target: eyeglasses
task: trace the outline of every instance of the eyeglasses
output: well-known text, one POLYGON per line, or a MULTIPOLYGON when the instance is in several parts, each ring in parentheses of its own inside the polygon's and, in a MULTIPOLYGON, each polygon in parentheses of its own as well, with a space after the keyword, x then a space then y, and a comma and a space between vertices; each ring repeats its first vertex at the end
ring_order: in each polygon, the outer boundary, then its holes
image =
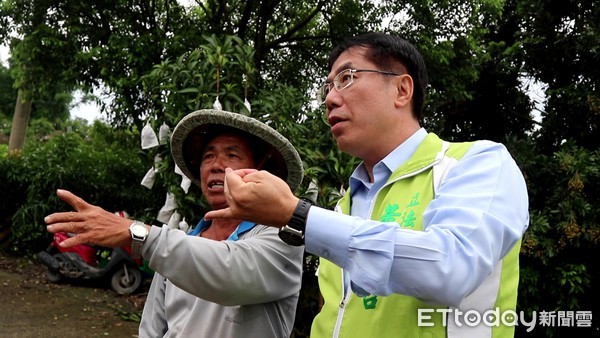
POLYGON ((332 82, 327 82, 318 89, 317 96, 317 101, 319 105, 323 104, 332 87, 339 91, 343 90, 351 86, 354 80, 354 74, 356 73, 363 72, 376 73, 384 75, 394 76, 398 76, 403 75, 397 73, 385 71, 378 70, 362 69, 345 69, 339 73, 335 76, 332 82))

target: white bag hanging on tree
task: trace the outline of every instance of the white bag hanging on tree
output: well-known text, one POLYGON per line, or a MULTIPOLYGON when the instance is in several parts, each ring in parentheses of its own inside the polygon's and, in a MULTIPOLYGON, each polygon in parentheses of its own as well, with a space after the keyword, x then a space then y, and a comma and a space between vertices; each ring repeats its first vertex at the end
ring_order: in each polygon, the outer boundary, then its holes
POLYGON ((213 109, 218 110, 222 110, 222 106, 219 100, 219 97, 217 96, 213 104, 213 109))
POLYGON ((141 185, 148 188, 148 189, 152 189, 152 188, 154 184, 156 175, 156 171, 154 167, 151 167, 148 171, 144 177, 141 182, 141 185))
POLYGON ((179 223, 179 229, 187 233, 189 231, 190 227, 188 223, 186 222, 185 217, 179 223))
POLYGON ((174 195, 168 191, 167 195, 165 205, 161 208, 157 217, 157 220, 165 224, 166 224, 170 221, 171 216, 176 209, 176 204, 174 195))
POLYGON ((160 171, 156 168, 158 168, 158 164, 163 160, 161 156, 159 155, 161 154, 156 154, 154 158, 154 167, 157 172, 160 171))
POLYGON ((170 136, 171 132, 170 127, 163 122, 159 130, 159 143, 162 144, 167 144, 169 136, 170 136))
POLYGON ((251 111, 251 106, 248 100, 246 98, 244 101, 244 104, 250 114, 251 111))
POLYGON ((184 176, 184 174, 181 170, 177 164, 175 164, 174 172, 179 175, 182 176, 184 176))
POLYGON ((244 89, 244 105, 248 111, 249 114, 251 111, 251 107, 250 103, 247 99, 248 83, 247 77, 246 74, 243 74, 242 78, 244 89))
POLYGON ((179 225, 181 218, 181 217, 177 211, 175 211, 171 216, 167 224, 171 229, 179 229, 179 225))
POLYGON ((186 176, 185 175, 177 165, 176 163, 175 166, 174 172, 182 177, 182 182, 181 180, 180 186, 184 191, 187 194, 191 185, 192 181, 186 176))
POLYGON ((141 145, 142 149, 147 149, 158 146, 159 144, 156 133, 155 132, 152 128, 148 122, 143 128, 141 134, 141 145))
POLYGON ((180 186, 184 191, 187 195, 188 192, 192 182, 188 177, 184 176, 183 175, 182 180, 180 186))

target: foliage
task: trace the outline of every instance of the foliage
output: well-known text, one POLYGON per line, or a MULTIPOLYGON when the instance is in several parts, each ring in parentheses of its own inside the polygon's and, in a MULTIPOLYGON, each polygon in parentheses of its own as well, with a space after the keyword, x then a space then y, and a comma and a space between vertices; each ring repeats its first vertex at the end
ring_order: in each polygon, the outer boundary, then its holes
POLYGON ((357 32, 364 24, 366 18, 361 19, 362 8, 357 1, 325 2, 317 0, 272 3, 235 1, 202 3, 187 9, 174 0, 158 0, 151 3, 144 1, 95 1, 92 7, 73 0, 59 0, 27 2, 7 0, 0 9, 0 18, 9 18, 10 25, 0 31, 0 39, 10 43, 15 62, 15 78, 20 89, 43 92, 57 82, 70 89, 80 86, 87 90, 100 85, 109 90, 114 99, 103 105, 106 113, 115 124, 124 125, 132 123, 140 128, 148 111, 161 109, 139 93, 140 78, 151 71, 153 66, 178 57, 195 49, 203 41, 201 36, 222 35, 235 35, 256 50, 252 61, 254 69, 270 78, 256 77, 253 82, 262 88, 262 80, 284 81, 302 90, 311 86, 317 75, 321 76, 326 52, 322 44, 330 39, 357 32), (34 75, 46 72, 52 80, 48 83, 34 75), (48 64, 55 64, 50 73, 42 70, 48 64), (303 65, 302 76, 298 76, 298 65, 303 65), (343 25, 330 26, 329 21, 343 25))
MULTIPOLYGON (((70 93, 61 92, 61 88, 54 86, 52 89, 39 94, 36 101, 32 104, 32 120, 42 118, 51 121, 66 120, 69 116, 69 103, 73 100, 70 93)), ((17 90, 13 87, 14 83, 14 79, 10 74, 10 69, 6 68, 0 64, 0 118, 12 118, 15 108, 15 104, 17 97, 17 90)), ((8 135, 10 131, 10 127, 6 130, 5 126, 0 126, 0 131, 8 135)))
POLYGON ((600 21, 596 19, 600 14, 600 7, 596 1, 570 1, 560 6, 555 6, 556 2, 549 0, 516 1, 522 28, 519 32, 521 45, 523 51, 523 69, 547 85, 546 94, 548 98, 547 105, 542 113, 545 132, 539 135, 545 153, 553 152, 566 140, 571 140, 588 149, 597 149, 600 145, 600 140, 597 136, 600 130, 600 95, 598 89, 600 85, 600 71, 597 66, 600 56, 600 21))
POLYGON ((17 91, 12 87, 13 80, 9 73, 9 69, 0 64, 0 116, 11 116, 14 111, 14 107, 17 95, 17 91))
MULTIPOLYGON (((597 304, 588 296, 592 290, 592 286, 600 279, 598 262, 588 259, 597 255, 600 242, 600 212, 597 207, 600 203, 599 187, 600 165, 600 150, 586 150, 572 142, 565 142, 558 151, 550 156, 543 155, 533 140, 518 140, 512 139, 507 142, 517 156, 517 160, 525 174, 528 183, 530 200, 530 225, 522 241, 521 256, 521 276, 518 308, 528 314, 544 310, 549 311, 597 311, 597 304)), ((532 333, 536 337, 566 336, 573 333, 567 328, 539 328, 532 333)))
POLYGON ((0 142, 1 143, 9 144, 8 143, 8 136, 9 136, 12 123, 11 118, 5 116, 0 114, 0 137, 2 137, 4 142, 0 142))
MULTIPOLYGON (((524 71, 543 82, 547 101, 541 112, 541 126, 533 134, 526 148, 518 147, 519 163, 527 167, 530 196, 531 224, 523 240, 521 268, 523 277, 520 285, 519 306, 527 311, 540 310, 585 310, 598 312, 598 305, 590 296, 600 279, 597 261, 590 258, 598 255, 600 226, 598 177, 600 169, 598 131, 600 124, 600 98, 597 89, 600 85, 600 69, 594 66, 600 58, 600 51, 597 47, 600 37, 600 23, 595 19, 600 13, 600 9, 594 1, 569 2, 558 8, 549 0, 533 1, 510 1, 519 19, 520 28, 515 35, 521 51, 516 53, 524 71)), ((581 336, 580 330, 569 328, 551 329, 537 331, 540 336, 565 337, 574 333, 581 336)), ((597 319, 590 330, 598 330, 597 319)))
POLYGON ((117 133, 108 126, 97 121, 93 126, 69 132, 56 131, 39 140, 29 140, 23 153, 5 154, 0 159, 0 173, 5 192, 0 199, 1 220, 12 224, 12 235, 10 249, 34 254, 49 244, 49 238, 44 226, 43 218, 52 212, 73 210, 70 206, 59 200, 55 194, 56 189, 68 189, 93 204, 99 205, 108 210, 125 210, 134 217, 147 220, 150 210, 154 215, 158 209, 156 195, 137 184, 142 176, 146 165, 139 159, 135 134, 125 132, 117 133))

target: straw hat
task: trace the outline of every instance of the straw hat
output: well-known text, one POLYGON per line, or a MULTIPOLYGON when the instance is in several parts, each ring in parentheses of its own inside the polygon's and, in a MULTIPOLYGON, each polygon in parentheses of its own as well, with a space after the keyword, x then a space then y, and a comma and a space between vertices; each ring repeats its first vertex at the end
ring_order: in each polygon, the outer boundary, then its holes
POLYGON ((199 167, 200 163, 199 158, 207 143, 215 137, 227 131, 239 132, 252 135, 255 142, 251 142, 251 148, 253 152, 261 154, 264 163, 259 169, 268 171, 286 181, 293 192, 300 184, 303 177, 303 167, 299 154, 289 141, 274 129, 255 119, 244 115, 221 110, 206 109, 193 112, 184 117, 176 126, 171 137, 171 150, 175 162, 180 169, 192 182, 200 187, 199 167))

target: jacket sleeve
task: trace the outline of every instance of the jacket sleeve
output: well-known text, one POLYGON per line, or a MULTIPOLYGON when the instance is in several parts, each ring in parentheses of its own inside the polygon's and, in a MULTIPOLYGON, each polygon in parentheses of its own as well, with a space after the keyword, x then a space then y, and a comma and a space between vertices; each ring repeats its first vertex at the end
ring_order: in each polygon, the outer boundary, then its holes
POLYGON ((139 328, 139 338, 163 337, 167 330, 167 322, 164 305, 165 299, 165 285, 166 279, 158 273, 155 273, 145 303, 139 328))
POLYGON ((167 278, 176 286, 200 298, 226 306, 265 303, 291 296, 300 291, 301 282, 303 247, 290 246, 280 240, 276 228, 257 225, 237 241, 216 241, 196 236, 188 236, 182 231, 165 227, 152 227, 148 239, 143 248, 144 257, 149 261, 150 267, 167 278))

